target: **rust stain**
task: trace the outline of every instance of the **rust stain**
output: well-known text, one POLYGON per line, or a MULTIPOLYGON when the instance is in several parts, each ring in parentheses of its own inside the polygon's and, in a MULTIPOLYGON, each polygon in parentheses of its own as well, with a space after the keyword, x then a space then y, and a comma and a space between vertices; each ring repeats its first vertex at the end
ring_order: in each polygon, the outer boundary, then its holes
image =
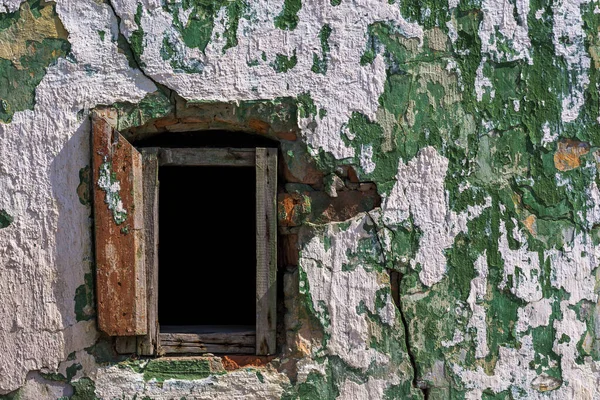
POLYGON ((285 194, 280 198, 279 205, 279 224, 286 226, 292 226, 295 224, 293 223, 295 212, 295 208, 298 202, 297 195, 291 194, 285 194))
POLYGON ((279 139, 291 141, 296 141, 297 139, 297 135, 295 132, 291 131, 285 132, 287 131, 283 131, 279 132, 276 132, 276 135, 279 139))
POLYGON ((589 144, 575 140, 568 139, 564 139, 558 142, 558 147, 554 155, 554 163, 556 168, 561 171, 566 171, 574 169, 580 166, 580 156, 587 154, 589 151, 589 144))
POLYGON ((267 134, 270 128, 270 126, 267 122, 256 119, 250 119, 249 118, 248 123, 249 128, 260 134, 267 134))
POLYGON ((306 217, 310 212, 311 206, 311 200, 306 196, 296 193, 290 194, 286 193, 280 195, 278 199, 278 216, 279 224, 283 226, 296 226, 302 223, 302 219, 306 217))
POLYGON ((92 127, 93 137, 93 206, 94 212, 96 271, 96 292, 99 329, 111 336, 141 335, 146 333, 146 302, 144 286, 145 279, 143 265, 143 222, 141 190, 141 155, 102 117, 94 114, 92 127), (133 234, 124 234, 115 222, 111 211, 106 205, 104 199, 105 193, 98 185, 100 166, 106 162, 110 162, 115 175, 121 186, 121 198, 124 209, 133 210, 128 218, 133 234))
POLYGON ((237 369, 251 366, 252 367, 258 367, 265 366, 275 358, 275 356, 266 356, 244 355, 230 355, 228 356, 224 356, 221 360, 224 368, 228 371, 232 371, 237 369))
POLYGON ((527 217, 522 221, 525 226, 531 234, 535 237, 537 236, 536 216, 532 214, 527 217))

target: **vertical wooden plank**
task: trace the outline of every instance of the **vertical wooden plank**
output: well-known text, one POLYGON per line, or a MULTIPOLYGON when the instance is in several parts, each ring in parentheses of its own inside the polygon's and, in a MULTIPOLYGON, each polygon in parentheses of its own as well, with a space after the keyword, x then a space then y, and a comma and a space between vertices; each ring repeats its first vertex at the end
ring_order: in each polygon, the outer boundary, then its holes
POLYGON ((158 195, 159 193, 157 149, 142 149, 143 170, 144 220, 145 256, 147 305, 148 313, 148 331, 147 335, 138 337, 138 345, 137 352, 141 355, 153 355, 157 354, 157 348, 159 344, 158 335, 158 229, 158 195))
POLYGON ((277 245, 276 199, 277 191, 277 150, 268 148, 256 148, 256 256, 257 260, 256 271, 256 355, 263 355, 274 354, 276 350, 276 283, 277 261, 276 253, 277 245))
POLYGON ((99 329, 111 336, 129 336, 147 334, 144 256, 143 222, 142 162, 140 153, 129 143, 102 117, 94 113, 92 117, 92 151, 96 273, 96 286, 98 321, 99 329))

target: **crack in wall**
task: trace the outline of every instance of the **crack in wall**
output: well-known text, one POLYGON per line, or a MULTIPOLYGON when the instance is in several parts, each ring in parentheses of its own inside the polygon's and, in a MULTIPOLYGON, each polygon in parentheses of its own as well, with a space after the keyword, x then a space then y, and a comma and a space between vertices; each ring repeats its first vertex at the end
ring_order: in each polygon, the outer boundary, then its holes
MULTIPOLYGON (((407 353, 413 372, 412 386, 422 392, 425 400, 429 399, 429 388, 425 381, 419 380, 419 371, 415 354, 410 343, 410 334, 409 325, 404 311, 402 305, 402 298, 400 290, 404 276, 401 272, 394 269, 389 268, 385 249, 381 238, 379 234, 379 227, 372 215, 368 211, 366 213, 376 230, 376 238, 379 245, 385 268, 390 278, 390 287, 393 302, 399 312, 400 318, 404 332, 404 340, 407 353)), ((394 231, 382 223, 383 227, 389 230, 393 234, 394 231)))
MULTIPOLYGON (((122 50, 126 53, 126 55, 130 53, 131 57, 127 57, 130 62, 133 63, 135 68, 139 70, 141 74, 153 83, 157 88, 167 91, 169 100, 175 106, 175 100, 173 96, 173 90, 162 84, 158 82, 146 73, 142 67, 141 68, 142 63, 138 55, 132 48, 128 38, 122 33, 121 28, 121 18, 118 14, 111 0, 106 0, 106 4, 108 5, 117 21, 117 27, 118 31, 119 39, 118 43, 121 43, 128 48, 122 50)), ((174 107, 175 112, 176 114, 176 107, 174 107)))

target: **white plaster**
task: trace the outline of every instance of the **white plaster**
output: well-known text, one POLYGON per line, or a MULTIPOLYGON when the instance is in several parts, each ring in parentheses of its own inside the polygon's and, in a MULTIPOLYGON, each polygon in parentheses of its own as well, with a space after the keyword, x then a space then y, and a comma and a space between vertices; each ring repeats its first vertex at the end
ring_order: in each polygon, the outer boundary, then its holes
POLYGON ((441 343, 443 347, 453 347, 463 342, 465 338, 463 333, 457 329, 454 332, 453 337, 450 341, 443 340, 439 343, 441 343))
POLYGON ((484 64, 486 63, 487 59, 486 57, 482 57, 482 59, 476 71, 475 84, 475 89, 477 101, 482 101, 485 90, 486 87, 491 88, 490 93, 490 97, 493 98, 495 97, 495 91, 491 81, 488 77, 484 76, 483 71, 484 64))
POLYGON ((340 387, 340 393, 336 400, 351 400, 368 399, 370 400, 385 399, 385 391, 390 385, 398 384, 399 380, 392 375, 391 379, 381 379, 369 378, 365 384, 359 384, 347 378, 340 387))
POLYGON ((474 339, 476 345, 475 354, 475 358, 485 358, 489 353, 489 348, 487 342, 487 334, 486 311, 482 304, 485 300, 487 292, 487 283, 488 269, 486 257, 488 252, 484 250, 484 253, 479 256, 475 263, 475 269, 477 276, 471 280, 469 297, 467 299, 472 314, 467 327, 476 330, 476 335, 474 339))
POLYGON ((419 276, 424 285, 430 286, 440 281, 444 276, 446 269, 446 262, 444 251, 452 246, 455 237, 461 232, 467 232, 467 222, 479 216, 483 209, 491 205, 490 198, 483 206, 472 206, 466 211, 457 213, 449 209, 444 187, 444 183, 448 166, 448 160, 442 156, 432 147, 427 147, 419 151, 417 156, 406 164, 400 161, 396 177, 397 181, 390 193, 382 202, 383 220, 386 225, 398 225, 412 215, 415 225, 423 232, 419 245, 419 249, 414 259, 410 260, 411 266, 415 269, 419 264, 421 268, 419 276))
POLYGON ((552 305, 555 301, 551 299, 545 298, 538 301, 530 303, 525 306, 518 309, 518 319, 516 329, 517 332, 524 332, 531 328, 535 328, 541 326, 548 326, 549 324, 550 316, 552 312, 552 305))
POLYGON ((73 393, 71 386, 66 383, 44 379, 38 372, 30 372, 27 376, 25 384, 19 394, 19 399, 28 400, 36 400, 66 398, 70 397, 73 393))
POLYGON ((512 276, 512 286, 508 288, 514 295, 528 302, 538 301, 542 299, 542 292, 539 280, 540 275, 539 254, 528 250, 528 246, 524 234, 517 229, 518 221, 514 220, 515 228, 512 233, 513 237, 521 246, 518 250, 510 250, 505 221, 500 221, 500 230, 501 236, 498 244, 498 248, 504 262, 503 279, 499 286, 502 289, 506 287, 508 283, 508 277, 512 276))
POLYGON ((148 91, 155 91, 155 86, 140 73, 130 69, 126 59, 109 37, 102 41, 96 31, 101 29, 110 32, 115 21, 108 5, 91 2, 58 2, 56 9, 69 34, 69 38, 77 63, 61 59, 47 69, 47 74, 36 89, 36 102, 34 110, 17 112, 10 124, 0 123, 0 160, 12 160, 0 163, 0 203, 16 220, 7 228, 0 230, 0 357, 0 394, 12 391, 23 385, 28 371, 46 368, 54 371, 69 353, 93 345, 97 335, 93 321, 76 322, 74 310, 75 289, 84 283, 84 273, 90 271, 91 254, 90 208, 80 204, 77 195, 79 169, 89 164, 89 121, 86 117, 78 118, 77 112, 97 105, 126 100, 137 103, 148 91))
POLYGON ((446 26, 448 30, 448 36, 453 44, 455 43, 458 38, 458 33, 456 29, 454 15, 450 20, 446 22, 446 26))
MULTIPOLYGON (((373 221, 367 215, 361 214, 352 220, 349 227, 343 228, 338 224, 329 224, 323 234, 330 238, 331 244, 326 251, 323 239, 318 235, 312 238, 301 250, 300 266, 307 274, 313 306, 317 312, 326 313, 328 317, 325 328, 330 337, 325 350, 330 354, 336 354, 349 365, 366 371, 372 363, 386 365, 389 361, 389 356, 370 347, 371 332, 366 314, 357 312, 362 303, 371 313, 379 313, 375 306, 376 292, 386 284, 378 276, 378 272, 372 271, 360 261, 350 255, 356 252, 360 240, 369 238, 370 234, 363 229, 364 224, 373 221), (342 270, 343 266, 352 266, 351 270, 342 270)), ((392 300, 388 296, 386 300, 391 304, 392 300)))
POLYGON ((372 145, 361 145, 361 153, 359 159, 359 163, 364 172, 368 174, 372 173, 375 169, 376 165, 372 160, 373 154, 373 149, 372 145))
POLYGON ((582 217, 581 220, 584 223, 591 229, 596 224, 600 223, 600 191, 597 184, 595 180, 592 180, 589 186, 585 189, 586 195, 586 202, 587 208, 585 218, 582 217))
POLYGON ((547 147, 546 145, 551 143, 555 141, 558 137, 558 132, 556 132, 552 133, 550 126, 548 122, 545 122, 542 127, 543 136, 541 142, 542 146, 547 147))
MULTIPOLYGON (((535 353, 531 335, 527 333, 519 339, 520 349, 499 347, 500 356, 492 375, 488 374, 479 366, 469 370, 454 363, 451 367, 469 390, 466 398, 473 399, 480 398, 484 389, 488 388, 497 393, 508 389, 515 393, 525 393, 519 397, 535 399, 593 399, 600 398, 597 372, 600 368, 600 363, 594 361, 589 357, 584 357, 583 363, 576 361, 580 356, 577 346, 586 333, 587 329, 586 323, 579 320, 575 312, 571 307, 584 299, 595 304, 598 295, 594 292, 595 280, 593 275, 600 249, 580 234, 575 236, 571 244, 565 246, 563 251, 553 249, 543 252, 550 259, 552 274, 551 282, 553 287, 564 289, 569 295, 568 300, 561 301, 560 306, 562 318, 554 320, 553 326, 556 331, 553 350, 560 358, 562 381, 558 381, 542 372, 539 376, 528 364, 534 360, 535 353), (558 388, 549 392, 539 392, 535 388, 542 380, 558 388), (569 339, 563 341, 563 335, 569 339)), ((545 298, 538 301, 534 301, 519 309, 516 329, 518 333, 526 332, 529 327, 549 326, 554 300, 545 298)))
POLYGON ((260 382, 257 376, 257 369, 251 368, 241 369, 222 375, 214 375, 205 379, 195 380, 166 379, 163 383, 153 379, 145 381, 142 373, 137 373, 130 369, 113 366, 99 368, 95 383, 97 396, 102 399, 117 399, 131 400, 146 396, 152 399, 169 399, 185 397, 200 400, 226 399, 237 400, 271 400, 280 399, 283 393, 283 387, 289 384, 289 379, 283 374, 263 368, 258 369, 262 376, 264 382, 260 382))
POLYGON ((571 122, 577 119, 580 110, 584 103, 584 91, 589 83, 588 71, 591 61, 585 47, 585 34, 583 30, 583 20, 581 14, 581 6, 587 4, 590 0, 557 0, 553 5, 553 42, 556 55, 562 57, 566 63, 570 84, 570 91, 564 95, 562 102, 562 112, 561 117, 564 122, 571 122))
MULTIPOLYGON (((192 54, 188 48, 181 57, 189 61, 195 58, 205 66, 202 72, 195 74, 175 73, 168 61, 163 60, 160 52, 165 34, 178 36, 172 27, 172 17, 158 7, 142 15, 142 26, 145 33, 145 47, 142 59, 146 66, 146 73, 186 98, 218 101, 264 99, 298 95, 309 92, 318 109, 327 109, 327 115, 322 119, 305 118, 300 121, 303 136, 310 146, 330 152, 338 159, 354 157, 354 149, 343 142, 340 135, 341 129, 355 110, 375 121, 379 97, 383 92, 386 76, 383 58, 378 54, 371 65, 361 66, 359 62, 366 45, 368 25, 376 21, 388 22, 406 37, 422 39, 423 31, 419 25, 404 20, 397 5, 377 0, 359 0, 352 2, 342 2, 338 7, 315 0, 302 2, 298 26, 292 31, 284 31, 274 27, 273 20, 283 7, 283 2, 250 3, 252 20, 240 19, 238 30, 238 45, 223 52, 223 40, 210 41, 204 54, 192 54), (319 28, 326 23, 333 29, 330 37, 331 49, 327 75, 312 73, 313 52, 320 52, 319 28), (297 65, 286 73, 276 73, 271 65, 277 53, 291 55, 295 49, 298 61, 297 65), (259 65, 252 67, 247 65, 246 60, 260 60, 259 65), (267 63, 261 60, 262 50, 268 55, 267 63)), ((114 0, 115 8, 127 26, 126 35, 138 28, 132 19, 138 4, 133 0, 114 0)))
POLYGON ((520 108, 520 101, 518 100, 513 100, 513 108, 515 112, 519 112, 520 108))
POLYGON ((479 27, 479 35, 482 46, 481 50, 483 54, 487 54, 494 62, 525 60, 531 65, 533 62, 530 51, 531 47, 531 43, 528 34, 528 25, 527 20, 529 12, 529 2, 526 0, 517 0, 515 5, 509 1, 483 0, 481 8, 483 12, 483 19, 479 27), (510 46, 510 53, 500 49, 499 42, 506 46, 510 46), (519 18, 519 22, 514 18, 515 11, 519 18))
POLYGON ((573 305, 584 299, 595 302, 598 299, 594 289, 595 285, 595 277, 592 272, 598 266, 598 258, 600 254, 600 248, 592 244, 592 239, 582 234, 577 234, 571 243, 566 243, 562 251, 554 249, 545 251, 545 256, 550 260, 552 267, 551 283, 554 288, 563 288, 570 295, 568 303, 573 305))
POLYGON ((0 13, 9 12, 14 12, 18 10, 23 0, 0 0, 0 13))

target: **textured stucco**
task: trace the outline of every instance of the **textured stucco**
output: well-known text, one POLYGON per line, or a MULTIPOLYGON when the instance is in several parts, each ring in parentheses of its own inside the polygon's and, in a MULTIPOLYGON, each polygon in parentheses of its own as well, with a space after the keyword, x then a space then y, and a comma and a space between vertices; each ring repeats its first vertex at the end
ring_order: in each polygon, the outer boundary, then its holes
MULTIPOLYGON (((600 111, 598 73, 600 65, 600 4, 594 0, 407 0, 395 2, 371 0, 184 1, 130 0, 49 2, 0 0, 0 345, 0 397, 25 399, 70 398, 393 399, 419 398, 440 399, 600 399, 600 316, 596 275, 600 254, 600 111), (265 366, 244 367, 231 372, 220 369, 186 379, 161 371, 161 380, 148 374, 146 360, 123 360, 97 330, 93 300, 92 212, 89 203, 90 109, 113 105, 126 115, 117 123, 130 127, 167 114, 178 95, 192 104, 263 102, 294 102, 299 138, 281 130, 283 158, 295 176, 311 176, 287 191, 303 199, 307 216, 317 206, 298 193, 326 188, 333 199, 345 186, 359 188, 357 181, 375 183, 382 205, 344 221, 314 224, 297 217, 297 269, 285 275, 286 292, 297 294, 286 302, 286 326, 281 353, 265 366), (394 303, 389 271, 400 273, 399 302, 394 303)), ((265 106, 262 121, 281 121, 280 115, 265 106)))

